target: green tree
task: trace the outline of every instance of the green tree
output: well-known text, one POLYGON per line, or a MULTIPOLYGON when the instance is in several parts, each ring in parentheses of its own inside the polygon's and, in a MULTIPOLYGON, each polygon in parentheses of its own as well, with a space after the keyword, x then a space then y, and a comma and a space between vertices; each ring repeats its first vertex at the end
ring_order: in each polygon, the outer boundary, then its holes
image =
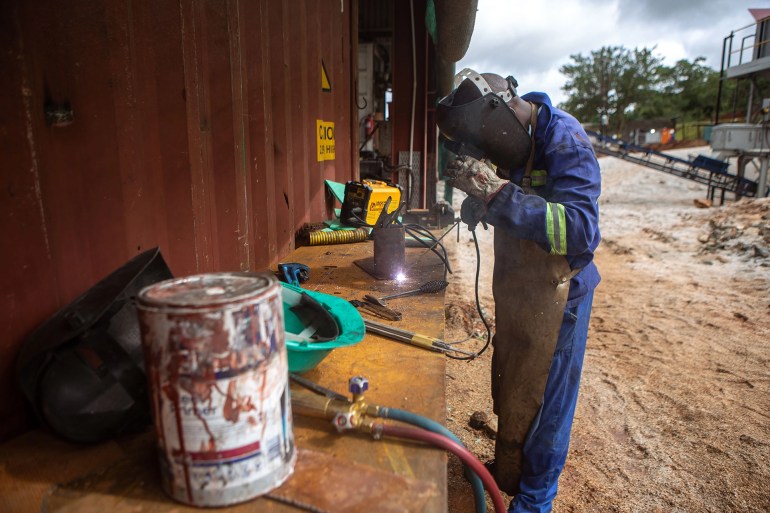
POLYGON ((599 122, 603 113, 609 117, 609 128, 614 131, 622 131, 626 119, 631 116, 638 105, 648 103, 654 95, 658 81, 658 71, 661 66, 662 58, 653 54, 654 49, 645 48, 629 50, 621 46, 612 46, 593 51, 587 57, 580 54, 570 56, 573 62, 560 67, 560 71, 568 78, 563 90, 569 95, 563 107, 583 121, 599 122))
MULTIPOLYGON (((585 122, 600 123, 603 113, 609 117, 609 130, 621 133, 627 120, 634 119, 677 118, 677 124, 695 122, 700 124, 713 122, 720 83, 720 73, 704 64, 706 58, 698 57, 691 61, 683 59, 670 66, 663 65, 661 57, 654 55, 654 47, 629 50, 621 46, 601 47, 587 55, 570 55, 572 61, 559 69, 568 78, 563 88, 569 98, 560 106, 585 122)), ((748 80, 722 80, 720 118, 739 122, 746 118, 746 109, 750 92, 754 95, 750 116, 753 121, 759 119, 761 102, 770 92, 770 83, 763 77, 754 77, 748 80)))
POLYGON ((563 66, 559 70, 569 79, 562 89, 570 95, 563 107, 577 117, 585 121, 598 122, 601 115, 610 113, 610 106, 615 94, 614 77, 618 75, 618 66, 620 47, 604 47, 586 56, 579 54, 569 56, 574 62, 563 66))
POLYGON ((720 73, 704 65, 705 57, 698 57, 691 62, 685 59, 677 61, 672 68, 664 67, 661 73, 661 82, 660 95, 670 114, 673 112, 691 119, 708 119, 713 116, 720 73))

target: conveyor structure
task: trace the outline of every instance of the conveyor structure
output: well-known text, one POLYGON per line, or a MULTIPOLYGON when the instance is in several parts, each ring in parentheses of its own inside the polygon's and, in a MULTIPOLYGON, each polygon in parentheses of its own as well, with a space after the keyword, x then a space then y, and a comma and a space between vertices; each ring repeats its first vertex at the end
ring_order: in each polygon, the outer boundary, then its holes
POLYGON ((736 198, 741 197, 755 197, 757 190, 757 182, 748 179, 728 172, 729 163, 724 161, 701 155, 689 160, 667 154, 598 133, 587 129, 587 133, 592 140, 594 150, 598 153, 618 158, 679 177, 691 180, 706 185, 708 189, 708 198, 713 201, 718 190, 720 194, 720 201, 724 203, 725 193, 729 192, 734 194, 736 198))

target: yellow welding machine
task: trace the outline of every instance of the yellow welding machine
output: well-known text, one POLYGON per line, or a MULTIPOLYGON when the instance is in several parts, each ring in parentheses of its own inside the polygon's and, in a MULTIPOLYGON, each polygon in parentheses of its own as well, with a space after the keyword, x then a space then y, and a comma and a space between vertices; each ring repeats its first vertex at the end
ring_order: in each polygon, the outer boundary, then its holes
POLYGON ((355 226, 368 225, 374 225, 383 209, 388 198, 392 198, 387 211, 391 214, 398 207, 402 200, 402 189, 399 185, 387 182, 368 179, 364 179, 360 182, 352 181, 346 182, 344 198, 341 211, 340 220, 343 224, 355 226))

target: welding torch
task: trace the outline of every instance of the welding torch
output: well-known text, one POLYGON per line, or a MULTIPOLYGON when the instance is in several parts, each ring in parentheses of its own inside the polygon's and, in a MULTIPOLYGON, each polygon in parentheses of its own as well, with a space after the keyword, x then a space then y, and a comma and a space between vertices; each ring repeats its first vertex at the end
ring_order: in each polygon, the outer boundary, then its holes
POLYGON ((376 334, 402 342, 433 351, 445 354, 450 351, 470 356, 475 356, 475 353, 461 350, 453 347, 449 344, 439 339, 397 328, 366 319, 363 320, 367 331, 376 334))

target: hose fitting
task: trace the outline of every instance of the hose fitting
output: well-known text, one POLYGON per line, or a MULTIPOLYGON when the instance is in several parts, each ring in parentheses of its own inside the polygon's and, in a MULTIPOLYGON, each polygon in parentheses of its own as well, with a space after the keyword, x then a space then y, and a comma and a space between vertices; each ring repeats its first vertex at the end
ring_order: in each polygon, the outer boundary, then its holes
POLYGON ((303 390, 292 391, 292 409, 296 414, 331 420, 336 429, 340 432, 356 429, 371 431, 372 422, 371 418, 375 416, 379 410, 378 406, 368 404, 365 399, 365 393, 368 388, 369 381, 363 377, 357 376, 349 379, 349 389, 352 394, 352 401, 344 401, 319 395, 303 390))

